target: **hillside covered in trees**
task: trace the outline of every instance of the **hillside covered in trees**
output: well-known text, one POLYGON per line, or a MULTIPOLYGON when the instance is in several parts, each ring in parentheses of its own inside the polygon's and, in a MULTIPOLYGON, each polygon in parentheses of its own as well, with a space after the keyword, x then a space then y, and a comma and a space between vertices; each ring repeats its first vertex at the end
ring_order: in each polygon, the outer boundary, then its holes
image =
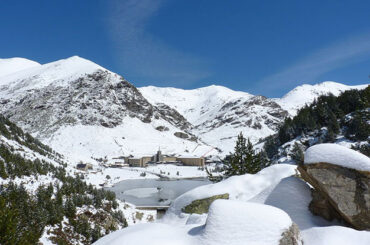
POLYGON ((360 90, 349 90, 344 92, 337 97, 331 94, 318 97, 313 103, 300 109, 295 117, 286 119, 277 134, 268 137, 263 140, 264 145, 263 149, 266 153, 269 159, 274 162, 280 162, 292 160, 299 163, 303 158, 303 153, 306 148, 317 143, 338 143, 346 145, 363 153, 368 156, 370 155, 370 146, 369 142, 370 128, 370 85, 366 89, 360 90))
POLYGON ((102 236, 120 228, 127 226, 127 222, 121 210, 113 192, 99 189, 85 183, 81 176, 75 175, 73 171, 63 160, 62 156, 57 153, 28 134, 0 114, 0 240, 0 244, 37 244, 40 239, 47 239, 57 244, 90 244, 102 236))

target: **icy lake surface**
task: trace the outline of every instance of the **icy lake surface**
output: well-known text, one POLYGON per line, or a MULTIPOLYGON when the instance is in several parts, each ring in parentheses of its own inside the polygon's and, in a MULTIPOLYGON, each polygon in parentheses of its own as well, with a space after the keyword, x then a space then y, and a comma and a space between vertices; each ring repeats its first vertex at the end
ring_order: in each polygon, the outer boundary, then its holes
POLYGON ((186 192, 199 186, 200 186, 212 183, 205 179, 197 179, 175 180, 146 179, 145 179, 135 179, 131 180, 125 180, 118 183, 114 186, 108 189, 116 193, 117 198, 123 201, 131 203, 137 206, 161 206, 168 205, 176 198, 182 194, 186 192))

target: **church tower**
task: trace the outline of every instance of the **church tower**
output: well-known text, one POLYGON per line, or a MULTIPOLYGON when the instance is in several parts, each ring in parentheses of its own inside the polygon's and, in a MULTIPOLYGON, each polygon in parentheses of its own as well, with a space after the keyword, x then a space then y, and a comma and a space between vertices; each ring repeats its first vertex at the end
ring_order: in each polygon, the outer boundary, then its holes
POLYGON ((162 162, 164 158, 163 157, 162 153, 160 149, 160 146, 155 156, 155 161, 158 162, 162 162))

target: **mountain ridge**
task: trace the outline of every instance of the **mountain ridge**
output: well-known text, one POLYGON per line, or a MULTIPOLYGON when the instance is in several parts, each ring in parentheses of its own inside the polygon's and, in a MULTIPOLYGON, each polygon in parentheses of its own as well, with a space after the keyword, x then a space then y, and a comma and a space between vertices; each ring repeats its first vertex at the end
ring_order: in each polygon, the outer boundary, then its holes
POLYGON ((167 154, 181 154, 202 156, 207 152, 211 155, 224 155, 233 150, 234 142, 238 133, 242 132, 255 143, 260 139, 275 133, 286 117, 293 116, 300 107, 311 102, 320 95, 329 92, 339 93, 341 91, 363 86, 349 86, 338 83, 322 83, 315 85, 302 85, 294 89, 281 98, 269 98, 240 91, 236 91, 217 85, 189 90, 168 87, 164 88, 149 86, 137 88, 122 77, 91 61, 77 56, 73 56, 69 58, 25 69, 0 77, 0 102, 2 106, 0 111, 23 128, 65 155, 69 156, 76 161, 107 156, 136 155, 145 155, 152 154, 160 147, 167 154), (183 134, 184 138, 176 137, 183 134))

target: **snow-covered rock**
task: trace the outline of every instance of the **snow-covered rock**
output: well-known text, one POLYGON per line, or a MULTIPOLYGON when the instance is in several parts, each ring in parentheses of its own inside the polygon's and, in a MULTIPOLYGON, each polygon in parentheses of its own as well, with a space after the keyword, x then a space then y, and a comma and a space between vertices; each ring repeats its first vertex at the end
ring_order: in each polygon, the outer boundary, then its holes
POLYGON ((166 216, 155 223, 135 226, 115 232, 97 241, 96 244, 175 244, 204 245, 233 244, 285 244, 284 240, 288 244, 299 244, 298 228, 291 225, 296 222, 302 236, 303 244, 313 245, 320 244, 331 245, 346 244, 367 245, 370 241, 370 232, 356 230, 343 226, 337 221, 329 222, 318 216, 313 215, 308 208, 311 197, 310 186, 299 178, 295 177, 295 166, 282 164, 269 167, 252 177, 253 175, 236 176, 215 184, 197 188, 186 193, 178 198, 167 212, 166 216), (225 192, 229 192, 232 200, 216 200, 211 204, 208 214, 182 214, 180 208, 185 204, 197 199, 219 193, 225 192), (296 234, 295 239, 282 239, 287 235, 296 234))
POLYGON ((160 223, 155 223, 151 224, 142 224, 126 228, 126 229, 116 231, 100 239, 93 244, 98 245, 144 245, 148 244, 155 245, 192 245, 197 244, 197 239, 189 234, 187 229, 183 227, 178 227, 166 224, 160 223))
POLYGON ((313 227, 317 227, 328 226, 332 224, 331 222, 325 220, 319 216, 312 215, 308 208, 311 200, 311 189, 309 185, 305 182, 297 177, 292 176, 283 179, 275 186, 264 190, 256 196, 249 200, 251 202, 255 202, 270 205, 281 209, 285 211, 296 224, 298 225, 300 230, 305 230, 313 227))
POLYGON ((357 229, 364 230, 370 230, 370 216, 369 212, 370 206, 370 191, 368 187, 370 184, 369 158, 355 151, 339 145, 331 144, 321 144, 310 147, 306 152, 305 157, 305 164, 298 167, 303 178, 314 187, 312 196, 313 198, 310 204, 310 210, 315 214, 330 220, 334 218, 343 220, 357 229))
MULTIPOLYGON (((290 228, 293 224, 288 214, 282 210, 272 206, 255 203, 225 200, 217 200, 212 203, 204 229, 201 235, 202 244, 217 245, 227 244, 234 245, 251 244, 270 245, 274 244, 278 245, 280 240, 282 239, 282 234, 290 228)), ((298 233, 296 237, 290 239, 295 240, 296 244, 301 244, 298 233)))
MULTIPOLYGON (((283 211, 277 208, 270 206, 261 204, 235 201, 217 200, 211 205, 208 217, 205 226, 188 225, 176 226, 163 223, 145 224, 127 228, 113 233, 98 240, 95 244, 98 245, 108 244, 117 245, 139 245, 143 244, 164 245, 170 245, 174 244, 185 245, 190 245, 201 244, 208 245, 228 244, 232 245, 253 244, 269 245, 276 244, 286 244, 278 242, 284 238, 284 233, 292 227, 293 223, 288 215, 283 211)), ((296 244, 301 244, 299 233, 291 233, 288 238, 291 241, 295 240, 296 244)))
POLYGON ((344 167, 361 171, 370 171, 370 158, 358 152, 337 144, 325 143, 327 144, 318 144, 311 147, 306 150, 304 160, 304 164, 324 163, 328 163, 344 167))
POLYGON ((260 193, 267 188, 272 188, 278 184, 282 179, 291 176, 295 174, 296 165, 280 164, 278 165, 274 165, 264 169, 256 174, 247 174, 239 176, 233 176, 221 182, 213 184, 198 187, 178 197, 172 204, 169 209, 168 215, 176 214, 180 215, 182 211, 180 210, 195 200, 202 199, 217 195, 228 193, 230 200, 236 200, 247 201, 260 193))

